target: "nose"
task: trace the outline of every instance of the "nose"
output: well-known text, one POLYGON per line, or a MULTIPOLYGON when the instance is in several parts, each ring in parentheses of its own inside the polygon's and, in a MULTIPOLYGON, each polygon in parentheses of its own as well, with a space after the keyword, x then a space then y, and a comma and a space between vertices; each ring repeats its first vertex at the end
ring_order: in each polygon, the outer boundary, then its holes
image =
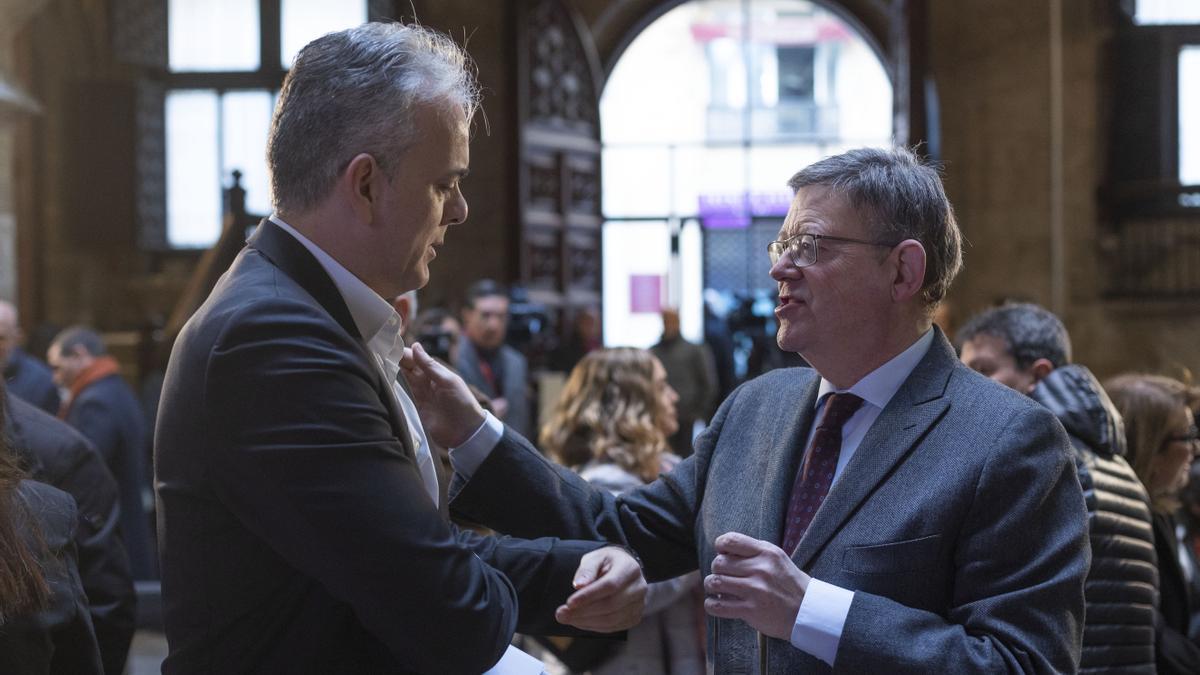
POLYGON ((778 282, 787 279, 792 279, 797 278, 800 274, 800 269, 793 264, 789 255, 785 252, 771 267, 769 273, 772 279, 778 282))
POLYGON ((453 197, 446 207, 445 218, 447 225, 455 225, 463 223, 467 218, 469 209, 467 201, 460 188, 456 188, 453 197))

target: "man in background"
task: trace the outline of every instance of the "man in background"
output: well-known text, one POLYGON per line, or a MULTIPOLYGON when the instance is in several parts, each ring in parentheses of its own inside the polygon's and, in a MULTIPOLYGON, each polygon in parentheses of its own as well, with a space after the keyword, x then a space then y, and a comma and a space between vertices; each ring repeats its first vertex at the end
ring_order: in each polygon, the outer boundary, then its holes
POLYGON ((663 329, 660 341, 650 349, 664 366, 670 386, 678 393, 679 399, 676 405, 678 428, 669 441, 675 454, 685 459, 693 453, 692 441, 697 420, 707 421, 716 402, 717 380, 713 357, 706 345, 691 343, 681 336, 679 310, 668 308, 661 311, 663 329))
POLYGON ((1081 670, 1091 673, 1118 672, 1153 672, 1155 665, 1155 602, 1159 582, 1148 494, 1124 457, 1126 438, 1120 415, 1096 378, 1086 367, 1072 363, 1072 347, 1066 328, 1056 315, 1035 304, 1013 303, 987 310, 970 319, 956 334, 963 363, 985 376, 1027 395, 1053 412, 1068 432, 1087 507, 1092 563, 1085 585, 1086 607, 1081 670))
POLYGON ((68 392, 58 416, 77 430, 95 446, 117 480, 120 496, 121 530, 134 579, 156 579, 156 557, 149 527, 150 484, 148 479, 145 423, 141 406, 133 391, 121 375, 119 363, 109 354, 100 335, 85 326, 66 328, 54 338, 46 355, 57 383, 68 392))
POLYGON ((454 366, 466 382, 476 387, 490 398, 498 419, 525 436, 533 433, 530 404, 527 360, 520 352, 505 343, 510 303, 506 288, 489 278, 474 283, 468 288, 462 313, 463 321, 463 332, 454 366))
POLYGON ((60 406, 60 396, 48 366, 21 348, 24 336, 19 323, 16 307, 6 300, 0 300, 0 364, 3 368, 4 376, 9 391, 53 416, 57 414, 60 406))

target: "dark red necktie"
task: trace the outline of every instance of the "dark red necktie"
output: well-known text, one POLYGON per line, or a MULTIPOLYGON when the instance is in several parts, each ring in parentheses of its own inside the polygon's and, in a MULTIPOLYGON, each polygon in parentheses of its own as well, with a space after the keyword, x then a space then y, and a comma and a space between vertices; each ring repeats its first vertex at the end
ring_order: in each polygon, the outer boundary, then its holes
POLYGON ((842 441, 842 429, 845 423, 863 404, 863 399, 853 394, 845 393, 832 393, 826 400, 821 417, 794 483, 788 508, 782 549, 789 555, 793 553, 827 494, 831 486, 839 457, 842 441))

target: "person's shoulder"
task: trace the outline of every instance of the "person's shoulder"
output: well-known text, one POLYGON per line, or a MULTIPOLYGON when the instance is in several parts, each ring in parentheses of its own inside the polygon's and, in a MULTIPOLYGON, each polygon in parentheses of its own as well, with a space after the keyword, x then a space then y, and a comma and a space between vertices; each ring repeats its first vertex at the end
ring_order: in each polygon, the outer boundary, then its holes
POLYGON ((526 357, 517 349, 505 343, 501 348, 501 352, 505 357, 509 361, 523 365, 527 363, 526 357))
POLYGON ((21 398, 10 393, 6 401, 12 420, 12 439, 16 452, 31 456, 34 475, 44 472, 47 476, 54 476, 78 464, 82 455, 95 451, 90 442, 79 432, 64 421, 47 413, 21 398))
POLYGON ((77 507, 74 498, 64 491, 45 483, 30 479, 24 479, 18 484, 17 495, 34 517, 44 526, 49 526, 54 532, 72 531, 77 517, 77 507))

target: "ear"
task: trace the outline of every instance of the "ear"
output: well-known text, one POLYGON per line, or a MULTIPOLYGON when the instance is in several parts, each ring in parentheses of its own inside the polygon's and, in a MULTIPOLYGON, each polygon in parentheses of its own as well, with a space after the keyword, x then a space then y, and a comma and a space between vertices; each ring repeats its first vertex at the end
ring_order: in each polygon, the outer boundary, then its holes
POLYGON ((898 244, 889 256, 895 275, 892 282, 892 297, 895 302, 905 302, 919 295, 923 287, 926 265, 926 255, 923 247, 917 240, 909 239, 898 244))
POLYGON ((374 218, 374 208, 379 197, 386 178, 374 157, 366 153, 360 153, 353 158, 338 178, 338 189, 347 201, 358 220, 369 224, 374 218))
POLYGON ((1033 378, 1034 385, 1041 381, 1051 373, 1054 369, 1053 363, 1047 359, 1043 358, 1039 358, 1029 367, 1028 371, 1033 378))

